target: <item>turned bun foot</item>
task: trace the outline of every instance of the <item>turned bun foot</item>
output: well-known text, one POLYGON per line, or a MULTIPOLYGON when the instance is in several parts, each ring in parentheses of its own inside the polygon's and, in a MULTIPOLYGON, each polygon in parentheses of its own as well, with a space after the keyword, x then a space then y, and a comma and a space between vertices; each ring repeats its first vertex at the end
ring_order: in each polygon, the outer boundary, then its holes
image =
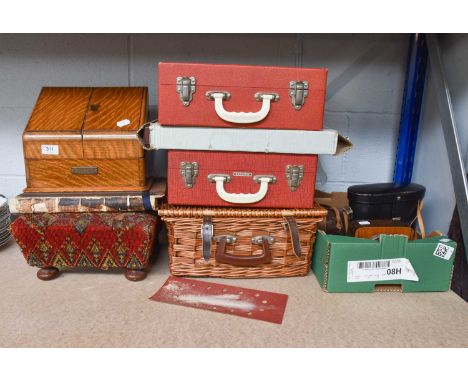
POLYGON ((125 277, 130 281, 140 281, 146 278, 146 271, 142 270, 139 270, 127 269, 125 273, 125 277))
POLYGON ((52 280, 58 277, 60 272, 59 271, 57 268, 53 267, 49 267, 47 268, 43 268, 39 269, 37 273, 37 277, 41 280, 46 281, 52 280))

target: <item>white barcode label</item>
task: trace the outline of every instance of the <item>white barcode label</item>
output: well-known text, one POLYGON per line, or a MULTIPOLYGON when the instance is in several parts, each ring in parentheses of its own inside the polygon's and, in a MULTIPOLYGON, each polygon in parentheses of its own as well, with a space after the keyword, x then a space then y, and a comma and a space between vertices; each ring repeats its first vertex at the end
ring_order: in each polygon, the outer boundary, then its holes
POLYGON ((419 281, 419 279, 409 260, 405 258, 397 258, 395 259, 363 260, 361 261, 348 261, 347 278, 347 282, 385 281, 390 280, 402 280, 419 281))
POLYGON ((358 268, 360 269, 364 269, 383 268, 390 267, 391 262, 389 261, 391 260, 383 260, 385 261, 380 260, 378 261, 366 261, 358 262, 358 268))
POLYGON ((59 155, 59 146, 57 145, 41 145, 41 153, 44 155, 59 155))
POLYGON ((438 243, 438 244, 433 254, 434 254, 434 256, 441 258, 445 260, 450 260, 451 257, 454 251, 454 248, 444 244, 440 243, 438 243))

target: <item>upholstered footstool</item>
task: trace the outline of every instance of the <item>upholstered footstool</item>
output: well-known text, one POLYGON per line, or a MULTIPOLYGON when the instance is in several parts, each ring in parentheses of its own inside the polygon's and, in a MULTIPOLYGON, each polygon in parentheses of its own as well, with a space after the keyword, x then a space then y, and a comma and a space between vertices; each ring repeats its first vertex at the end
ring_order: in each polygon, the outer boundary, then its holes
POLYGON ((105 270, 116 268, 125 269, 125 275, 128 280, 139 281, 146 277, 146 272, 155 239, 158 219, 156 215, 148 213, 130 213, 63 213, 51 214, 47 213, 27 214, 20 215, 11 225, 11 231, 12 235, 20 247, 25 258, 29 265, 40 267, 36 277, 42 280, 50 280, 55 278, 59 275, 60 269, 71 268, 91 268, 105 270))

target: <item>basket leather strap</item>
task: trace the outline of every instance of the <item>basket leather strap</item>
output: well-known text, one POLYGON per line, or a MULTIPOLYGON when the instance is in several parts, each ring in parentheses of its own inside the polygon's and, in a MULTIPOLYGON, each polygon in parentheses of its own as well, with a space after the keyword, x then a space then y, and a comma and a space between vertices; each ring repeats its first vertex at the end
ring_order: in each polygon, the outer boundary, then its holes
POLYGON ((351 207, 347 206, 345 208, 344 206, 342 210, 343 214, 343 217, 345 228, 344 234, 346 235, 348 234, 349 224, 350 220, 352 220, 353 211, 352 211, 351 207))
POLYGON ((213 234, 213 228, 212 217, 210 216, 204 216, 203 223, 201 229, 202 242, 203 256, 206 262, 207 261, 208 261, 210 257, 211 253, 211 249, 213 234))
POLYGON ((342 226, 341 215, 339 209, 332 205, 328 205, 328 207, 332 209, 334 211, 336 218, 336 227, 340 232, 342 228, 342 226))
POLYGON ((416 231, 416 227, 414 225, 416 221, 419 227, 421 238, 425 238, 426 236, 425 228, 422 215, 423 201, 424 200, 419 200, 418 203, 417 208, 416 215, 413 220, 409 223, 409 226, 414 228, 416 231))
POLYGON ((292 244, 294 254, 299 258, 303 258, 301 247, 298 227, 296 221, 293 216, 284 216, 285 221, 286 220, 292 244))

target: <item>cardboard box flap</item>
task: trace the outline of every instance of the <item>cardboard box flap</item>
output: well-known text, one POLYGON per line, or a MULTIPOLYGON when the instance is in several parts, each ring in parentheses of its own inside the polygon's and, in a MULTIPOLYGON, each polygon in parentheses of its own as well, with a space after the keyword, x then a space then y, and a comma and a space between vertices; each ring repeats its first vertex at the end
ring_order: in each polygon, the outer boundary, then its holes
POLYGON ((353 145, 351 141, 348 137, 342 136, 340 133, 338 136, 338 139, 336 151, 334 155, 340 155, 345 153, 351 149, 352 149, 353 145))

